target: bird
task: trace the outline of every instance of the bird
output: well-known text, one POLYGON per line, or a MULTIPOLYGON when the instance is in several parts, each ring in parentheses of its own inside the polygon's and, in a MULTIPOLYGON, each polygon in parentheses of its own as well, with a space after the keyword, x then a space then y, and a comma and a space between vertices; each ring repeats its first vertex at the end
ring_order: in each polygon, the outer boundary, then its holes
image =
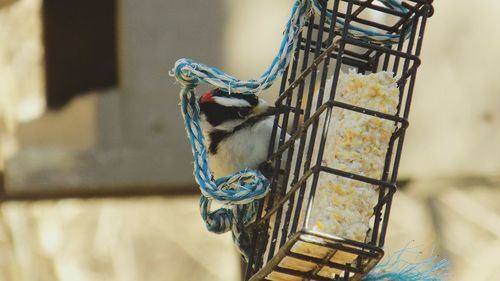
POLYGON ((272 174, 271 169, 265 162, 268 156, 268 150, 271 140, 275 115, 283 110, 282 108, 270 106, 265 100, 254 95, 238 93, 229 93, 219 88, 215 88, 200 96, 198 102, 200 110, 200 122, 208 153, 208 161, 214 178, 218 178, 231 175, 243 169, 260 169, 265 176, 272 174))

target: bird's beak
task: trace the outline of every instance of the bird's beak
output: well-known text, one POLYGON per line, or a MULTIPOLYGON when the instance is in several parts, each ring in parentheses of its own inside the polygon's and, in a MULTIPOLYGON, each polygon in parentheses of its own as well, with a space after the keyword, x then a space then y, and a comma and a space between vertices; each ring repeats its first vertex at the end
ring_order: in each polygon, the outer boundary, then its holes
POLYGON ((270 116, 283 113, 287 111, 287 107, 283 106, 273 107, 275 106, 262 105, 258 105, 258 106, 254 108, 254 115, 257 116, 261 116, 263 117, 270 116))

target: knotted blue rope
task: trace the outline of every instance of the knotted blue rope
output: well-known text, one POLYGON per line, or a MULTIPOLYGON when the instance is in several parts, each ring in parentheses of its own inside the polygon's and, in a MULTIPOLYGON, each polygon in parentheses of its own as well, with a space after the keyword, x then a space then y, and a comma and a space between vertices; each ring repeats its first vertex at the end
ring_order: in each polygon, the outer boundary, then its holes
MULTIPOLYGON (((278 53, 266 71, 257 80, 240 80, 223 72, 216 68, 193 62, 189 59, 181 59, 177 61, 172 74, 182 86, 181 97, 181 107, 185 122, 186 129, 194 157, 194 175, 202 193, 200 201, 201 214, 206 223, 208 230, 217 233, 222 233, 232 230, 234 240, 241 253, 246 256, 250 247, 248 234, 244 232, 244 226, 254 220, 258 204, 256 200, 265 196, 268 191, 268 181, 258 170, 246 169, 232 175, 218 179, 214 181, 209 168, 208 157, 200 124, 199 108, 194 90, 199 83, 203 83, 227 90, 229 93, 234 92, 249 94, 257 94, 268 88, 281 76, 288 65, 297 46, 300 32, 304 26, 310 12, 319 13, 324 9, 319 0, 296 0, 293 5, 278 53), (224 208, 214 211, 210 211, 210 203, 213 199, 224 204, 229 208, 224 208)), ((376 43, 393 44, 399 41, 399 34, 382 34, 358 27, 349 24, 349 34, 355 38, 376 43)), ((399 11, 407 12, 398 0, 380 0, 385 6, 399 11)), ((340 30, 344 28, 345 22, 338 19, 335 27, 340 30)), ((328 12, 327 19, 331 17, 332 13, 328 12)))

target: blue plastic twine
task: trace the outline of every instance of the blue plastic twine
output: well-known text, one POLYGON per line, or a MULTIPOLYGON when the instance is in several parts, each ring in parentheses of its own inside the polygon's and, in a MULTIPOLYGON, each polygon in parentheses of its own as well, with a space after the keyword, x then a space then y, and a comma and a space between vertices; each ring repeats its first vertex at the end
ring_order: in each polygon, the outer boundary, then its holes
MULTIPOLYGON (((203 83, 227 90, 229 93, 234 92, 249 94, 256 94, 270 87, 281 76, 288 65, 297 46, 299 34, 304 26, 310 12, 320 14, 323 8, 319 0, 296 0, 293 5, 278 53, 266 71, 257 80, 240 80, 223 72, 216 68, 193 62, 189 59, 180 59, 176 63, 172 74, 182 86, 181 97, 181 108, 185 122, 185 126, 194 157, 194 175, 202 194, 200 202, 201 214, 206 223, 208 230, 215 233, 224 233, 231 230, 236 245, 245 258, 247 257, 251 246, 249 237, 244 226, 255 219, 258 203, 257 199, 263 198, 268 192, 268 181, 258 170, 246 169, 232 175, 218 179, 214 181, 209 168, 208 157, 200 124, 199 108, 194 90, 199 83, 203 83), (210 211, 210 203, 213 199, 227 206, 214 211, 210 211)), ((387 45, 397 43, 400 39, 398 34, 382 34, 358 27, 349 24, 348 31, 350 36, 357 39, 387 45)), ((402 6, 400 1, 392 0, 379 0, 387 7, 404 13, 408 11, 402 6)), ((336 19, 336 29, 342 30, 345 24, 344 20, 336 19)), ((327 12, 327 22, 332 17, 331 13, 327 12)))

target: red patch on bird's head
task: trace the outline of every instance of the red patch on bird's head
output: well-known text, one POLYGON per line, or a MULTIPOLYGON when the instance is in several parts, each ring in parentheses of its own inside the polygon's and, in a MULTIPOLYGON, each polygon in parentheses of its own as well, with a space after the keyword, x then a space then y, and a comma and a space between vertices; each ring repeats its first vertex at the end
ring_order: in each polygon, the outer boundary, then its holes
POLYGON ((207 92, 203 95, 200 97, 200 103, 207 103, 214 102, 213 94, 212 91, 209 91, 207 92))

